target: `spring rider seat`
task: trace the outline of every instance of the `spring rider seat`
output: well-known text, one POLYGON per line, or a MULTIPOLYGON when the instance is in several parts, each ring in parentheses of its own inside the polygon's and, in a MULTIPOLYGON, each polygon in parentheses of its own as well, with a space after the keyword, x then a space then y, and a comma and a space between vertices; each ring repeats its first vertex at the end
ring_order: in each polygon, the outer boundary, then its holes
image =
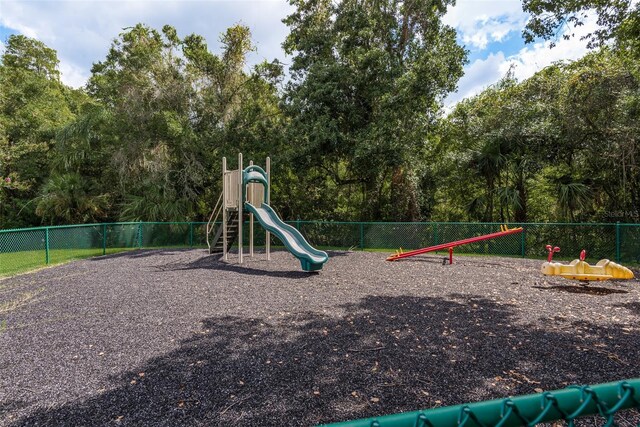
POLYGON ((544 275, 555 276, 559 276, 568 279, 577 280, 585 282, 592 281, 615 280, 622 280, 633 279, 634 275, 632 271, 625 267, 607 259, 602 259, 595 265, 591 265, 584 261, 586 256, 586 250, 582 250, 580 254, 580 259, 576 259, 567 264, 552 262, 553 253, 561 251, 559 247, 553 247, 547 244, 546 248, 549 254, 547 262, 543 263, 541 270, 544 275))

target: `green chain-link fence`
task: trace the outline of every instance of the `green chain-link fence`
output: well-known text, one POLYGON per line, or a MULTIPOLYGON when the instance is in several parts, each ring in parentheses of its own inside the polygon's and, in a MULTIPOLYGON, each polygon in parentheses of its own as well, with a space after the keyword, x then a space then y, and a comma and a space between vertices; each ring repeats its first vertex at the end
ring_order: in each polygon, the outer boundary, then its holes
POLYGON ((620 410, 632 408, 640 408, 640 378, 618 382, 589 386, 577 386, 557 391, 503 399, 391 415, 332 424, 331 427, 486 427, 534 426, 540 423, 561 420, 567 421, 569 427, 573 426, 576 418, 592 415, 598 415, 603 419, 602 426, 616 426, 614 415, 620 410))
MULTIPOLYGON (((0 230, 0 275, 8 275, 63 261, 143 248, 206 248, 206 223, 200 222, 148 223, 144 222, 77 225, 8 230, 0 230)), ((512 228, 520 226, 524 228, 523 233, 456 247, 456 254, 475 254, 542 258, 546 256, 545 245, 550 244, 562 247, 557 259, 577 259, 580 250, 587 249, 589 261, 605 258, 625 263, 640 263, 640 224, 596 224, 528 223, 524 224, 508 224, 512 228)), ((393 251, 400 248, 410 250, 499 231, 500 223, 389 223, 355 222, 290 221, 289 223, 300 230, 310 243, 324 249, 393 251)), ((255 222, 255 247, 264 246, 264 230, 255 222)), ((243 228, 243 245, 248 246, 249 228, 247 223, 243 228)), ((273 237, 272 244, 276 248, 281 243, 273 237)))
MULTIPOLYGON (((562 248, 558 258, 577 258, 581 249, 587 249, 589 258, 607 258, 623 262, 640 262, 640 224, 594 224, 530 223, 522 224, 510 223, 509 228, 523 227, 525 232, 495 239, 469 244, 455 248, 456 253, 515 256, 541 258, 546 256, 545 244, 551 244, 562 248)), ((300 229, 303 235, 312 243, 327 247, 375 250, 415 249, 500 231, 500 223, 350 223, 303 221, 295 221, 290 223, 300 229)))

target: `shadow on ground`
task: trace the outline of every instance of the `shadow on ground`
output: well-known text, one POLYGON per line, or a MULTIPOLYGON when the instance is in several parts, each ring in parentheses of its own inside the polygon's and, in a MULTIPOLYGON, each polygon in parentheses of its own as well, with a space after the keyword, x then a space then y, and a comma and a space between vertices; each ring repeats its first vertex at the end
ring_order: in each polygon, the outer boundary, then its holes
POLYGON ((200 250, 206 253, 206 249, 198 248, 184 248, 162 249, 135 249, 131 248, 120 252, 88 258, 89 261, 99 262, 104 259, 121 258, 130 258, 134 259, 160 255, 160 256, 169 255, 174 255, 178 253, 187 251, 200 250))
MULTIPOLYGON (((247 275, 276 277, 279 278, 307 278, 311 274, 317 274, 318 272, 310 272, 300 271, 300 264, 298 260, 292 260, 291 267, 292 271, 272 271, 264 269, 249 267, 245 264, 238 264, 236 259, 231 259, 227 262, 224 261, 221 254, 214 254, 210 255, 206 255, 191 262, 186 263, 180 262, 168 263, 155 266, 159 271, 171 271, 203 269, 230 271, 236 273, 247 275)), ((258 260, 263 261, 265 268, 268 264, 265 253, 257 253, 255 257, 265 257, 262 259, 258 258, 258 260)), ((345 252, 329 252, 330 257, 339 256, 346 256, 345 252)))
MULTIPOLYGON (((186 263, 180 262, 167 263, 154 266, 153 268, 159 271, 167 271, 198 270, 202 269, 209 270, 228 271, 245 275, 260 276, 265 276, 281 278, 307 278, 311 274, 315 274, 315 272, 311 273, 297 270, 293 271, 271 271, 264 269, 249 267, 245 264, 237 264, 232 261, 226 262, 222 260, 222 255, 217 254, 203 256, 194 261, 186 263)), ((299 262, 292 262, 292 268, 299 267, 299 262)), ((268 263, 265 258, 265 263, 268 263)))
POLYGON ((549 290, 561 292, 572 293, 595 295, 625 294, 629 293, 629 291, 618 289, 609 288, 590 285, 557 285, 553 286, 533 286, 533 288, 543 290, 549 290))
POLYGON ((550 319, 539 325, 517 325, 511 307, 482 298, 451 294, 448 298, 367 296, 360 303, 345 305, 342 317, 334 317, 313 313, 296 314, 282 313, 269 319, 230 317, 204 319, 201 331, 182 343, 176 351, 151 360, 134 370, 114 377, 116 388, 94 397, 48 410, 43 409, 17 421, 13 425, 229 425, 294 426, 330 422, 534 392, 536 388, 554 389, 575 383, 600 383, 640 376, 640 343, 632 331, 628 333, 615 326, 600 326, 585 321, 575 324, 565 320, 550 319))
POLYGON ((640 302, 631 302, 629 303, 618 304, 614 306, 617 307, 626 308, 631 311, 637 315, 640 315, 640 302))

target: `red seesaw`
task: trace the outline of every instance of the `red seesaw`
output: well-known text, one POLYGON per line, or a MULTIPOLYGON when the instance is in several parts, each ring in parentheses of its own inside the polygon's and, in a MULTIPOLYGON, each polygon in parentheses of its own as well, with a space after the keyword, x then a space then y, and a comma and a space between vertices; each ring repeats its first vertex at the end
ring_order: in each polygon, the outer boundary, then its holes
POLYGON ((493 233, 442 244, 406 252, 399 251, 395 254, 387 258, 387 261, 394 261, 405 258, 411 257, 416 255, 448 249, 449 251, 449 264, 452 264, 453 260, 453 248, 461 245, 468 244, 480 241, 492 239, 522 232, 523 228, 521 227, 510 229, 505 225, 501 225, 501 231, 493 233))

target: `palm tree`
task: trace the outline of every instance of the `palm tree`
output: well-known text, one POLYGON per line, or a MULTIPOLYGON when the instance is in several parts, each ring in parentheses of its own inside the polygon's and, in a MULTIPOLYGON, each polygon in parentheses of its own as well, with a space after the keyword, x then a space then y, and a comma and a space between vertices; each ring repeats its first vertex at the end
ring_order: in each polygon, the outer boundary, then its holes
POLYGON ((65 173, 51 176, 44 184, 37 199, 36 214, 51 224, 58 223, 69 224, 78 223, 97 222, 105 217, 109 206, 109 198, 107 194, 94 195, 87 181, 76 173, 65 173))
POLYGON ((557 201, 560 212, 565 218, 568 216, 571 222, 576 222, 575 215, 576 211, 582 211, 588 208, 592 196, 590 187, 583 182, 568 174, 564 174, 556 178, 552 178, 552 182, 557 196, 557 201))
POLYGON ((472 150, 472 155, 469 163, 469 167, 485 180, 485 195, 482 197, 485 210, 483 220, 489 222, 493 220, 494 200, 494 192, 501 173, 506 164, 506 157, 504 151, 504 145, 499 138, 483 141, 480 146, 472 150))

